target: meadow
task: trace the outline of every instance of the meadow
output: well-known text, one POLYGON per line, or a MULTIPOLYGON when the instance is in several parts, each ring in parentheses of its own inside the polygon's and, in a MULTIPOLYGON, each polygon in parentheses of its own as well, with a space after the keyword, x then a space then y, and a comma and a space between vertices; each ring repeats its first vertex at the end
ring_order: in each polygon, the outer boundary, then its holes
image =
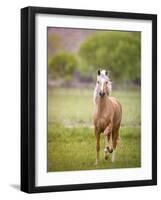
POLYGON ((101 137, 100 161, 97 166, 94 165, 96 152, 95 151, 95 138, 92 121, 93 109, 93 89, 70 89, 60 88, 58 89, 54 88, 48 90, 48 159, 47 164, 48 168, 48 172, 59 171, 87 170, 98 169, 123 168, 135 168, 141 166, 141 131, 140 127, 141 123, 140 103, 141 99, 140 90, 124 90, 114 91, 111 95, 119 99, 122 105, 123 111, 123 116, 120 133, 120 138, 116 154, 116 159, 114 163, 112 163, 110 157, 108 160, 104 160, 104 138, 102 134, 101 137))

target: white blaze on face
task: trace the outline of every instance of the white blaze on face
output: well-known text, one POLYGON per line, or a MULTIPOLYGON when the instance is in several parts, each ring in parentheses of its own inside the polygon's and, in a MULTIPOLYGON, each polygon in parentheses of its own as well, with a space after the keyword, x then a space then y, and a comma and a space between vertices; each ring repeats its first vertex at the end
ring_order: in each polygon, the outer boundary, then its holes
POLYGON ((100 83, 101 87, 101 91, 103 91, 104 83, 105 82, 103 78, 102 77, 100 83))
POLYGON ((100 75, 97 75, 97 81, 94 92, 94 103, 97 96, 98 96, 100 91, 103 91, 103 87, 105 82, 108 82, 108 87, 110 92, 111 90, 111 83, 108 76, 106 74, 106 70, 101 70, 100 73, 100 75))

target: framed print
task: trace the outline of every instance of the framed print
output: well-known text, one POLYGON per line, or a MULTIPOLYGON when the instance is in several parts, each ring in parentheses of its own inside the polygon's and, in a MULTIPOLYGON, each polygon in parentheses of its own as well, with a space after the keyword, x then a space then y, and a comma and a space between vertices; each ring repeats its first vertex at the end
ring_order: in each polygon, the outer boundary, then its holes
POLYGON ((157 16, 153 14, 127 13, 116 12, 35 7, 21 8, 21 190, 29 193, 106 188, 157 185, 157 16))

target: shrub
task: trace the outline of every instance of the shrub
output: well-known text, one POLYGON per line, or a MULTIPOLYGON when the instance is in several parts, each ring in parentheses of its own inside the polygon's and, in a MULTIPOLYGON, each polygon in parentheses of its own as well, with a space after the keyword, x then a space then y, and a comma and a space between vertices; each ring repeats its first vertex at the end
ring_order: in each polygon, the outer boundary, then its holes
POLYGON ((60 77, 67 79, 71 77, 77 65, 77 60, 74 54, 67 53, 63 52, 63 53, 58 54, 52 58, 50 60, 48 64, 49 65, 48 67, 49 71, 55 79, 56 78, 62 78, 60 77))

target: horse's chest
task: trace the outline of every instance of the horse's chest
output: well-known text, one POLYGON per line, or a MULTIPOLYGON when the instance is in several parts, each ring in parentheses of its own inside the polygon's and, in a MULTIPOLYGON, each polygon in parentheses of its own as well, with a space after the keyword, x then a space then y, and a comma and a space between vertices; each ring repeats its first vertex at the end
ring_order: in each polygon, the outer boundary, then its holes
POLYGON ((95 127, 99 130, 104 131, 105 129, 113 119, 113 114, 111 105, 110 107, 109 105, 107 110, 107 107, 105 105, 101 107, 97 106, 99 107, 96 107, 94 117, 94 123, 95 127))
POLYGON ((95 125, 97 128, 98 129, 102 131, 104 131, 108 124, 109 124, 110 120, 111 119, 106 116, 100 116, 102 117, 98 117, 95 121, 95 125))
POLYGON ((97 112, 96 116, 98 121, 100 120, 101 121, 105 121, 107 124, 108 122, 109 121, 111 117, 111 113, 109 112, 106 111, 108 110, 102 110, 101 112, 97 112))

